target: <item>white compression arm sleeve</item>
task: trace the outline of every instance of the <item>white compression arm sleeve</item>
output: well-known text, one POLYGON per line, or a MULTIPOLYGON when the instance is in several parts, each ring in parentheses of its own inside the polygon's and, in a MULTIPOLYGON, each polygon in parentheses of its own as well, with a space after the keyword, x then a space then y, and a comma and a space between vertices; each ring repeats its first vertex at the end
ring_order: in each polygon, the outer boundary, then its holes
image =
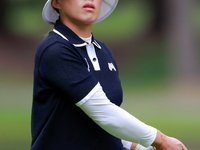
POLYGON ((139 143, 144 146, 147 147, 151 145, 154 141, 157 135, 157 129, 154 128, 145 124, 121 108, 110 102, 110 101, 106 96, 102 89, 102 88, 99 83, 93 88, 93 89, 86 97, 76 104, 78 106, 95 122, 102 128, 109 133, 118 138, 133 142, 139 143))
POLYGON ((157 150, 157 149, 151 146, 147 147, 148 148, 141 146, 143 145, 138 144, 135 149, 136 150, 157 150))
POLYGON ((127 141, 123 140, 122 141, 121 139, 124 150, 130 150, 132 145, 132 142, 127 141))
MULTIPOLYGON (((122 141, 121 139, 124 150, 131 150, 132 142, 127 141, 123 140, 122 141)), ((157 149, 151 146, 147 147, 148 148, 141 146, 143 145, 138 144, 135 149, 136 150, 157 150, 157 149)))

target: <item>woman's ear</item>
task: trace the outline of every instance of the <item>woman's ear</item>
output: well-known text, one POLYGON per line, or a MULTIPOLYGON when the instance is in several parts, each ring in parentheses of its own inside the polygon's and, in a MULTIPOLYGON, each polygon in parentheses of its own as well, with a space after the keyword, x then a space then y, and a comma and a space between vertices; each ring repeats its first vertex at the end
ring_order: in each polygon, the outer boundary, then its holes
POLYGON ((60 0, 52 0, 52 5, 54 8, 59 10, 60 8, 61 10, 60 4, 60 0))

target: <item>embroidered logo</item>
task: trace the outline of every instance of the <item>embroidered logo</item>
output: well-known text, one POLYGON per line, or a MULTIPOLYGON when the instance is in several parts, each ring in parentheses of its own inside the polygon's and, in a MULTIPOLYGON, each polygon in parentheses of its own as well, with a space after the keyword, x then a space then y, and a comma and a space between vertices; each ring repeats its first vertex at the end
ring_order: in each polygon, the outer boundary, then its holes
POLYGON ((114 65, 112 64, 114 63, 108 63, 108 68, 109 66, 110 71, 114 71, 112 70, 116 71, 116 69, 114 65))

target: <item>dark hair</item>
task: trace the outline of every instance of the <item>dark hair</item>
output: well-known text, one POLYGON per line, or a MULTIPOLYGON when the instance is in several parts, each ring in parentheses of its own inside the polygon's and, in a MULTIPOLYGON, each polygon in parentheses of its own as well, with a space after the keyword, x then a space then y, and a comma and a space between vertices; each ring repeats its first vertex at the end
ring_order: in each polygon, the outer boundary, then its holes
POLYGON ((53 31, 54 27, 55 29, 56 23, 54 23, 52 29, 53 31))
POLYGON ((48 36, 50 31, 53 31, 54 27, 55 29, 56 23, 54 23, 51 29, 45 34, 44 35, 43 39, 47 37, 48 36))

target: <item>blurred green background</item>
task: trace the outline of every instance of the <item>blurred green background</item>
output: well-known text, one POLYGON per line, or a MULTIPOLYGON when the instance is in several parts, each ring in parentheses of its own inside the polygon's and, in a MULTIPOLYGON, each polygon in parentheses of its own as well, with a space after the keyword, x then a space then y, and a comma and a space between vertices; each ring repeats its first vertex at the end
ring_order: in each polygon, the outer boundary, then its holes
MULTIPOLYGON (((134 1, 126 0, 121 0, 116 10, 105 20, 93 26, 93 33, 95 37, 108 45, 112 51, 117 62, 120 76, 124 92, 124 100, 122 107, 142 121, 157 128, 166 134, 180 139, 190 150, 197 150, 200 146, 200 58, 199 44, 200 30, 200 1, 196 0, 185 1, 179 0, 138 0, 134 1)), ((52 27, 42 20, 41 13, 45 0, 1 0, 0 3, 0 150, 25 150, 30 149, 31 139, 31 110, 33 83, 34 54, 39 43, 52 27)))

